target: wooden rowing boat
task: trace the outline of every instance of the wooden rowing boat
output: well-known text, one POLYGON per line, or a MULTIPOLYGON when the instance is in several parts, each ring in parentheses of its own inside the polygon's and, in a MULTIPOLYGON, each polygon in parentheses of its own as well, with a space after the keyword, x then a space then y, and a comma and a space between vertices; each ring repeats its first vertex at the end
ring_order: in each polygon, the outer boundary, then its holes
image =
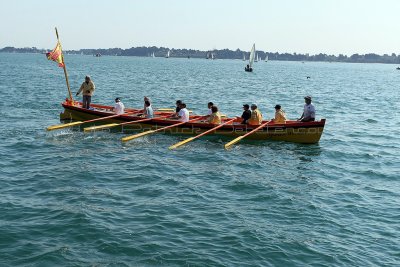
MULTIPOLYGON (((320 121, 308 122, 288 121, 284 124, 277 124, 270 122, 264 127, 248 137, 248 139, 259 140, 268 140, 285 141, 299 143, 316 143, 320 140, 325 124, 325 119, 321 119, 320 121)), ((82 121, 105 117, 109 116, 113 114, 111 106, 107 106, 95 104, 91 104, 92 109, 83 109, 80 102, 73 102, 66 101, 62 103, 64 110, 60 115, 60 119, 65 122, 82 121)), ((179 120, 166 118, 165 115, 174 113, 170 111, 155 111, 155 118, 149 121, 139 122, 135 124, 123 126, 118 129, 125 132, 153 130, 170 125, 176 124, 179 120)), ((257 126, 244 125, 240 123, 242 119, 239 118, 217 129, 213 134, 220 136, 233 137, 237 137, 245 134, 256 128, 257 126)), ((197 135, 209 130, 216 126, 203 121, 190 122, 164 131, 173 134, 182 134, 197 135)), ((127 114, 116 117, 82 125, 83 127, 113 123, 121 123, 139 120, 143 120, 143 117, 136 114, 127 114)), ((139 109, 128 109, 124 111, 133 113, 141 111, 139 109)), ((202 116, 196 115, 191 115, 190 118, 199 118, 202 116)), ((232 118, 225 118, 223 122, 234 119, 232 118)))

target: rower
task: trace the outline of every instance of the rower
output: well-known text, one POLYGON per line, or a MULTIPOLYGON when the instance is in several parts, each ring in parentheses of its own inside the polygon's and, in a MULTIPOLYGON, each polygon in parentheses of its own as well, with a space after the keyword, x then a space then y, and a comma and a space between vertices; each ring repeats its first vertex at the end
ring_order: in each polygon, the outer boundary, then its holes
POLYGON ((250 107, 248 104, 244 104, 243 107, 244 110, 241 117, 243 119, 241 123, 244 124, 248 124, 248 120, 251 118, 251 114, 250 107))
POLYGON ((312 100, 311 96, 307 96, 303 98, 306 100, 305 101, 304 110, 302 116, 297 120, 303 122, 315 121, 315 108, 313 104, 312 103, 311 104, 312 100))
POLYGON ((177 117, 179 114, 180 108, 181 110, 180 105, 182 104, 182 100, 177 100, 176 103, 175 116, 177 117))
POLYGON ((145 96, 144 95, 144 99, 143 102, 144 100, 144 105, 143 112, 145 112, 146 108, 146 103, 145 102, 147 101, 151 103, 151 101, 149 97, 145 96))
POLYGON ((154 116, 154 114, 150 101, 148 100, 145 101, 145 105, 144 116, 147 118, 153 118, 154 116))
POLYGON ((179 106, 180 109, 179 110, 177 118, 180 120, 178 121, 184 122, 188 122, 189 120, 189 112, 186 108, 186 104, 182 102, 179 106))
POLYGON ((251 125, 260 125, 262 122, 262 113, 258 110, 257 106, 258 105, 253 103, 251 106, 251 117, 248 121, 248 124, 251 125))
POLYGON ((111 110, 113 110, 115 114, 122 114, 126 111, 123 110, 125 109, 124 105, 121 101, 119 97, 115 98, 115 105, 113 109, 111 110))
POLYGON ((209 102, 207 106, 208 106, 208 111, 207 115, 211 115, 213 113, 212 110, 213 105, 214 106, 213 102, 209 102))
POLYGON ((212 106, 211 108, 212 112, 208 119, 208 123, 213 124, 220 124, 221 122, 221 114, 219 113, 218 108, 217 106, 212 106))
POLYGON ((281 109, 281 105, 276 105, 275 108, 275 118, 271 120, 275 123, 280 124, 286 123, 287 117, 286 119, 286 115, 284 111, 284 110, 281 109))

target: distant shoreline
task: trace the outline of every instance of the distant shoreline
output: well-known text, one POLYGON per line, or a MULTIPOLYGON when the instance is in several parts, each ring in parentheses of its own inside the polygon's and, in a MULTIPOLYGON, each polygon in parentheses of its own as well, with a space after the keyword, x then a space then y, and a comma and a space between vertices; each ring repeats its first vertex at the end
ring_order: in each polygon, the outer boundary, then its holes
MULTIPOLYGON (((181 58, 187 58, 222 59, 238 59, 249 58, 249 52, 238 49, 234 50, 225 49, 204 51, 191 49, 171 49, 163 47, 154 47, 134 47, 127 49, 116 48, 102 49, 91 49, 69 50, 63 50, 64 54, 73 54, 111 56, 127 56, 150 57, 154 55, 154 57, 165 57, 170 50, 170 57, 181 58)), ((339 54, 338 56, 319 53, 314 55, 306 54, 269 52, 257 51, 257 54, 261 61, 265 61, 267 54, 268 56, 268 60, 275 61, 287 61, 322 62, 334 62, 357 63, 373 63, 396 64, 400 64, 400 55, 394 54, 396 53, 380 55, 372 53, 364 54, 354 54, 350 56, 339 54)), ((51 50, 39 49, 35 47, 23 48, 5 47, 0 49, 0 53, 45 53, 51 50)))

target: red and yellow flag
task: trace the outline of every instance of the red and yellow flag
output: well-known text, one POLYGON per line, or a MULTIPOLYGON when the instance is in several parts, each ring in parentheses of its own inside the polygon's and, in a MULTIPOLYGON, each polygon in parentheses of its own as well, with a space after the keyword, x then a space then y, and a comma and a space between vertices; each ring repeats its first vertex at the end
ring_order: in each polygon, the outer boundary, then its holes
POLYGON ((62 48, 60 42, 57 42, 57 44, 55 48, 54 48, 52 52, 46 53, 48 60, 52 60, 56 62, 57 62, 59 67, 64 67, 64 65, 62 53, 62 48))

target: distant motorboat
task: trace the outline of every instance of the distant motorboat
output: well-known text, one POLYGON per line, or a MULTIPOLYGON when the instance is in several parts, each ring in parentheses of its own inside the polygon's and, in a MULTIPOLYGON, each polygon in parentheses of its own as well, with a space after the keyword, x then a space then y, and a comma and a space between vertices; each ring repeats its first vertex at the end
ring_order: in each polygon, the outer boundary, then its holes
POLYGON ((400 70, 400 67, 395 68, 398 70, 400 70))
POLYGON ((95 56, 96 57, 100 57, 103 56, 99 53, 96 53, 95 56))
POLYGON ((245 71, 248 72, 252 72, 253 70, 253 65, 255 58, 255 44, 253 44, 250 54, 249 60, 249 64, 245 67, 245 71))

